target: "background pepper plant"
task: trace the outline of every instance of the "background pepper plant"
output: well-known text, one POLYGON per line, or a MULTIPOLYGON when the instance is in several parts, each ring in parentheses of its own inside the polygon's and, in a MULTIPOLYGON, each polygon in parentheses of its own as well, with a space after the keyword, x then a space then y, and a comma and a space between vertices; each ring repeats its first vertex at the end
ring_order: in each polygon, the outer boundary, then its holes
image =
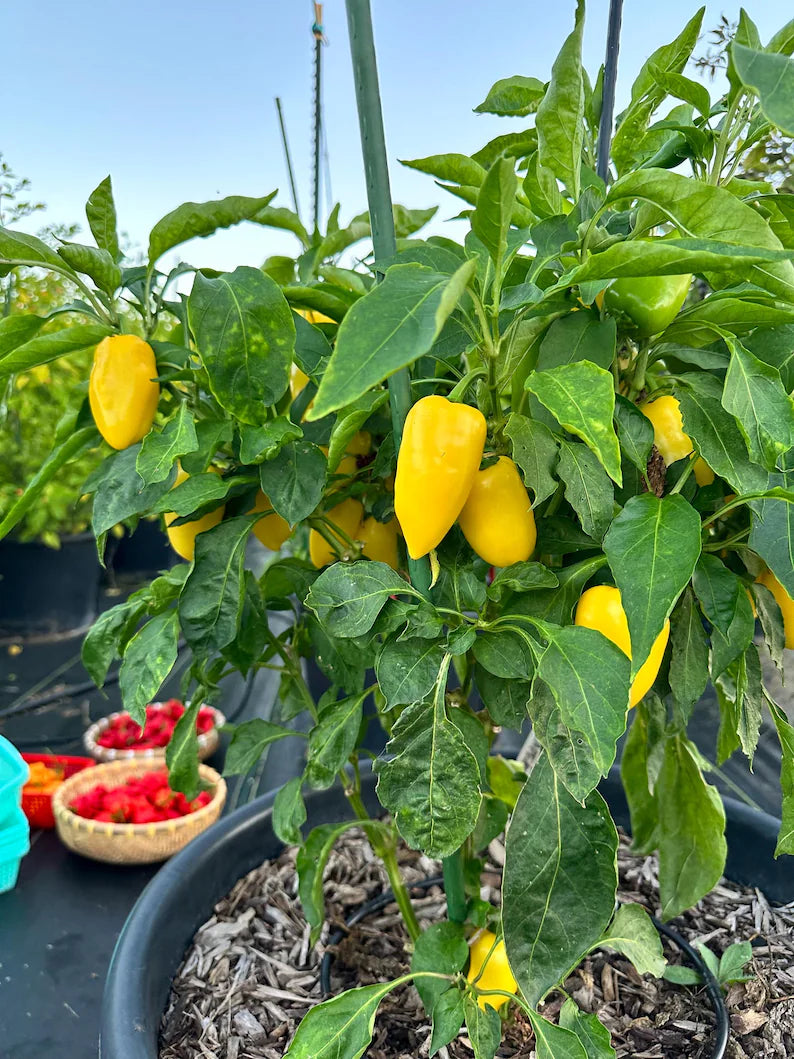
MULTIPOLYGON (((0 324, 0 373, 5 377, 99 342, 88 404, 81 397, 44 468, 1 524, 6 533, 59 467, 99 441, 97 426, 121 417, 114 452, 88 482, 97 539, 126 517, 162 512, 183 562, 100 618, 85 640, 84 661, 99 685, 118 655, 124 704, 138 718, 175 662, 180 635, 191 653, 189 705, 167 754, 173 782, 191 796, 197 789, 195 713, 227 672, 277 668, 282 678, 275 717, 239 725, 231 742, 226 771, 244 772, 308 710, 306 769, 277 793, 273 826, 285 842, 298 844, 299 892, 316 941, 323 926, 322 874, 334 841, 351 823, 326 824, 303 837, 304 792, 340 781, 388 875, 411 938, 413 980, 433 1020, 432 1053, 454 1038, 464 1022, 477 1059, 493 1058, 512 1002, 533 1022, 539 1056, 584 1059, 613 1055, 606 1030, 569 1000, 553 1024, 538 1006, 588 951, 602 944, 626 953, 643 973, 664 971, 658 938, 641 908, 625 905, 615 914, 617 832, 596 786, 615 761, 616 744, 630 722, 622 766, 636 848, 659 851, 662 914, 670 919, 714 886, 725 864, 724 810, 686 726, 710 680, 721 707, 718 760, 740 748, 751 763, 765 709, 777 728, 783 756, 783 823, 777 852, 794 854, 794 729, 764 688, 754 613, 774 664, 794 642, 794 462, 794 208, 790 197, 763 181, 737 178, 743 159, 764 136, 794 131, 794 22, 763 46, 744 12, 729 54, 727 94, 717 102, 683 72, 697 40, 703 11, 644 63, 616 129, 608 185, 595 174, 602 75, 592 83, 581 65, 582 5, 547 83, 522 75, 497 82, 477 109, 520 120, 474 155, 444 154, 407 163, 434 176, 471 206, 464 244, 414 234, 429 214, 394 208, 400 237, 395 258, 341 269, 336 255, 369 232, 364 219, 312 235, 267 196, 181 206, 152 229, 147 266, 122 268, 109 180, 92 193, 87 213, 97 246, 65 244, 56 251, 21 233, 0 229, 3 267, 34 265, 66 275, 81 291, 72 307, 85 321, 51 335, 40 318, 15 314, 0 324), (223 273, 181 265, 165 276, 157 262, 185 240, 243 220, 292 228, 303 245, 299 258, 223 273), (397 868, 397 839, 444 861, 450 919, 422 932, 397 868), (530 775, 489 752, 497 730, 530 722, 544 753, 530 775), (384 818, 369 819, 360 788, 368 724, 381 724, 390 741, 375 766, 384 818), (507 828, 502 910, 479 901, 480 853, 507 828), (410 366, 413 405, 400 439, 392 431, 385 379, 410 366), (273 550, 290 541, 258 577, 245 565, 251 534, 273 550), (139 310, 145 342, 118 337, 120 299, 139 310), (315 658, 331 685, 315 703, 303 678, 301 657, 315 658), (434 585, 426 592, 408 579, 406 547, 412 558, 429 555, 434 585), (168 342, 151 338, 168 315, 178 323, 168 342), (173 279, 191 273, 190 294, 171 294, 173 279), (278 634, 267 623, 273 610, 292 619, 278 634)), ((289 1048, 291 1058, 364 1055, 379 1002, 397 982, 348 991, 310 1011, 289 1048)))

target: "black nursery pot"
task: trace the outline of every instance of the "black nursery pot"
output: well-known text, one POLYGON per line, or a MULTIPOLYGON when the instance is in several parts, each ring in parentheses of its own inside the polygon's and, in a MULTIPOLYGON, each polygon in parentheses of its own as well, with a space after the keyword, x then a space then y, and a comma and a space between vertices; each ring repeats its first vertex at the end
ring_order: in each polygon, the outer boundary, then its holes
MULTIPOLYGON (((167 1003, 171 981, 198 927, 211 916, 214 905, 246 874, 266 859, 276 857, 283 847, 273 832, 271 821, 273 794, 268 794, 229 815, 191 843, 165 865, 142 892, 119 937, 108 974, 103 1001, 100 1040, 100 1059, 158 1059, 158 1027, 167 1003)), ((794 871, 784 859, 773 860, 779 821, 725 798, 729 852, 726 874, 733 881, 759 886, 776 903, 794 898, 794 871)), ((349 807, 340 788, 312 793, 306 798, 308 828, 351 817, 349 807)), ((617 768, 600 787, 618 823, 627 824, 628 814, 617 768)), ((363 775, 363 796, 369 811, 377 811, 374 775, 363 775)))
POLYGON ((145 579, 164 569, 172 567, 178 558, 170 546, 167 536, 158 520, 142 519, 131 534, 125 529, 124 535, 118 539, 112 538, 112 552, 107 562, 115 574, 120 577, 145 579))
POLYGON ((0 543, 0 637, 41 635, 67 632, 90 624, 97 616, 101 569, 97 557, 95 540, 91 533, 62 537, 60 549, 51 549, 39 541, 23 542, 7 538, 0 543))

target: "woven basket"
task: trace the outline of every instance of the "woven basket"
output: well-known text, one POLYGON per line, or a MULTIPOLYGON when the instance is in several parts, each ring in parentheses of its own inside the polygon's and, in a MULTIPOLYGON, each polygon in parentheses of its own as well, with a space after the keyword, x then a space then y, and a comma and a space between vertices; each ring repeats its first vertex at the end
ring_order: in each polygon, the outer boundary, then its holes
MULTIPOLYGON (((90 726, 84 733, 83 742, 86 751, 98 761, 105 762, 135 760, 163 760, 165 756, 165 747, 138 749, 133 747, 120 749, 104 747, 97 742, 100 735, 109 728, 115 718, 122 715, 124 711, 120 711, 102 718, 90 726)), ((214 754, 219 744, 219 729, 225 722, 226 718, 219 709, 208 707, 213 711, 215 723, 212 729, 197 736, 199 761, 204 761, 214 754)), ((161 705, 159 702, 152 705, 161 705)))
POLYGON ((218 819, 226 799, 226 783, 216 771, 205 765, 199 766, 201 780, 215 787, 214 796, 207 805, 184 817, 150 824, 131 824, 99 822, 81 817, 69 809, 70 801, 100 783, 109 788, 121 785, 131 778, 162 769, 162 759, 148 759, 100 764, 76 774, 63 782, 54 793, 52 801, 56 827, 59 837, 69 849, 92 859, 117 864, 142 864, 162 861, 173 855, 218 819))

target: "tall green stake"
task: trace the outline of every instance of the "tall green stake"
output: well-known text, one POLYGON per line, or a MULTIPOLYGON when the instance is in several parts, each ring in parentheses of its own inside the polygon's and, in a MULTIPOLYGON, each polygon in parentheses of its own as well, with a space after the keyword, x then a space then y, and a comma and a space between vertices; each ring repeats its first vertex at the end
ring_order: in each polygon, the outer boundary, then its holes
MULTIPOLYGON (((396 251, 396 244, 388 168, 370 4, 369 0, 346 0, 346 5, 369 209, 376 266, 378 262, 392 257, 396 251)), ((405 418, 412 404, 409 370, 403 368, 388 379, 391 416, 396 450, 399 451, 405 418)), ((448 914, 452 921, 463 922, 466 911, 462 859, 460 851, 444 861, 448 914)), ((430 572, 428 559, 409 560, 409 571, 413 585, 425 594, 429 592, 430 572)))
MULTIPOLYGON (((369 209, 375 258, 376 262, 392 257, 396 251, 396 244, 386 149, 370 5, 369 0, 346 0, 347 15, 369 209)), ((390 409, 396 450, 399 450, 405 419, 412 403, 409 371, 403 368, 389 378, 390 409)), ((429 563, 425 558, 418 560, 409 559, 409 570, 412 584, 425 594, 429 591, 430 579, 429 563)))

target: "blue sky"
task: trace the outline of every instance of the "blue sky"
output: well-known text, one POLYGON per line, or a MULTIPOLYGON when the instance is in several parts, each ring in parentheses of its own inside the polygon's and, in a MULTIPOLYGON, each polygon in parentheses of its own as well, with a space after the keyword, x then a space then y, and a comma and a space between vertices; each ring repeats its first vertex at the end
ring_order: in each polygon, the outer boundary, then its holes
MULTIPOLYGON (((3 118, 0 124, 0 149, 14 169, 32 179, 34 195, 48 203, 47 220, 84 223, 84 202, 89 192, 110 171, 122 226, 136 243, 145 244, 151 224, 183 200, 202 200, 232 193, 258 195, 279 188, 278 204, 291 204, 273 99, 282 96, 304 217, 309 215, 312 7, 308 0, 223 0, 139 0, 133 5, 76 0, 68 4, 9 4, 3 13, 3 118)), ((457 0, 372 0, 394 200, 414 207, 441 206, 434 230, 455 234, 443 221, 463 206, 435 186, 432 179, 401 167, 396 160, 449 151, 473 152, 495 135, 521 127, 516 121, 471 113, 496 79, 518 73, 547 79, 557 50, 573 24, 574 0, 464 4, 457 0)), ((343 0, 325 2, 325 113, 333 194, 342 203, 342 220, 366 208, 343 0)), ((625 0, 618 98, 620 107, 645 56, 674 37, 696 8, 690 0, 625 0)), ((295 251, 293 237, 248 225, 186 247, 181 255, 194 264, 223 268, 259 263, 270 253, 295 251)), ((585 36, 585 63, 593 76, 602 60, 609 0, 589 0, 585 36)), ((747 0, 764 42, 791 16, 791 0, 747 0)), ((722 13, 735 19, 739 7, 709 2, 703 26, 712 29, 722 13)))

